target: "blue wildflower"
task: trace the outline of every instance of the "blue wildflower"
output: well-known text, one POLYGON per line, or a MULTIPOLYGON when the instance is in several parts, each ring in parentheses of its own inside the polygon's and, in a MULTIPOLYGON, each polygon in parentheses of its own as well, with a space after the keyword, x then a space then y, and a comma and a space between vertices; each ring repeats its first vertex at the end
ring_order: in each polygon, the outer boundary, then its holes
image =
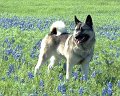
POLYGON ((112 96, 112 89, 110 88, 108 88, 107 91, 108 96, 112 96))
POLYGON ((81 78, 82 81, 86 81, 87 80, 87 76, 85 75, 84 74, 81 78))
POLYGON ((8 71, 6 72, 8 77, 12 76, 10 75, 12 74, 8 71))
POLYGON ((57 90, 58 88, 58 92, 61 92, 61 84, 59 84, 57 90))
POLYGON ((5 51, 6 55, 10 55, 11 54, 13 50, 10 48, 11 49, 6 49, 5 51))
POLYGON ((32 72, 28 72, 28 77, 29 79, 33 79, 34 77, 33 73, 32 72))
POLYGON ((15 55, 14 53, 14 58, 15 60, 19 60, 22 55, 21 53, 16 53, 15 55))
POLYGON ((64 94, 66 93, 66 87, 63 83, 61 86, 61 93, 64 94))
POLYGON ((42 42, 41 38, 35 45, 37 48, 38 50, 40 48, 41 44, 41 40, 42 42))
POLYGON ((102 96, 106 96, 107 92, 107 90, 108 89, 104 88, 102 90, 102 96))
POLYGON ((62 80, 63 78, 63 74, 61 72, 59 75, 59 79, 62 80))
POLYGON ((110 81, 107 85, 108 88, 112 89, 112 83, 110 81))
POLYGON ((107 92, 108 96, 112 96, 112 83, 110 81, 107 85, 107 92))
POLYGON ((110 82, 108 83, 106 88, 103 88, 102 92, 102 96, 107 96, 105 95, 112 96, 112 83, 110 82))
POLYGON ((82 96, 84 92, 83 87, 80 87, 78 91, 79 95, 82 96))
POLYGON ((96 74, 96 70, 95 72, 94 70, 91 76, 91 77, 95 78, 96 74))
POLYGON ((15 41, 15 40, 12 36, 12 41, 10 42, 14 43, 15 41))
POLYGON ((4 81, 5 81, 5 77, 2 77, 1 80, 4 81))
POLYGON ((18 76, 14 76, 14 80, 17 81, 18 81, 18 76))
POLYGON ((9 42, 9 39, 7 38, 5 38, 4 42, 7 43, 9 42))
POLYGON ((9 66, 8 72, 9 70, 9 73, 13 73, 15 71, 14 66, 15 65, 11 64, 9 66))
POLYGON ((39 86, 43 88, 44 86, 44 82, 45 81, 41 80, 40 79, 39 86))
POLYGON ((62 92, 60 93, 64 94, 66 93, 66 87, 64 83, 60 84, 58 86, 58 92, 62 92))
POLYGON ((76 81, 78 78, 78 72, 73 72, 73 77, 76 81))

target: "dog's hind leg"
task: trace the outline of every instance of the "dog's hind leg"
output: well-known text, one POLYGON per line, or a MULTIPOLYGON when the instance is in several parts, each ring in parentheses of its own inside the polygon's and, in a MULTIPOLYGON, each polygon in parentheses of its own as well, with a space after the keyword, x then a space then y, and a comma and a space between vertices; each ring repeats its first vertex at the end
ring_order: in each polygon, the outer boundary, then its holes
POLYGON ((42 64, 44 64, 47 58, 45 57, 48 57, 44 55, 46 54, 42 55, 40 53, 39 58, 37 64, 35 67, 34 75, 36 75, 37 71, 38 71, 42 64))
POLYGON ((36 75, 37 72, 41 66, 42 65, 51 57, 52 53, 48 52, 43 53, 45 52, 41 52, 41 54, 39 56, 38 62, 36 66, 35 67, 34 75, 36 75))
POLYGON ((89 63, 83 63, 85 64, 81 64, 81 66, 83 77, 86 81, 88 77, 89 67, 89 63))
POLYGON ((52 56, 50 59, 50 62, 48 66, 48 73, 50 72, 50 68, 51 70, 55 64, 56 65, 58 63, 59 63, 60 60, 61 59, 56 56, 52 56))

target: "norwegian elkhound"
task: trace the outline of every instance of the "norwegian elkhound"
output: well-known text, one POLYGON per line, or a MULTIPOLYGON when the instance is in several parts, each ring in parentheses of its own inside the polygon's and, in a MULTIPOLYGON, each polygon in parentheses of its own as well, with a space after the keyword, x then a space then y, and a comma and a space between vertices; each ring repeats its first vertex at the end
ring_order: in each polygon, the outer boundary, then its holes
POLYGON ((41 44, 40 52, 38 62, 36 66, 35 67, 35 74, 36 74, 39 68, 43 64, 49 59, 50 59, 50 63, 48 66, 48 72, 53 66, 53 65, 58 63, 61 59, 61 58, 65 58, 66 60, 66 77, 67 81, 69 79, 72 72, 72 69, 75 64, 77 64, 81 65, 82 71, 85 78, 87 78, 89 67, 89 63, 91 60, 93 56, 94 50, 95 38, 95 34, 93 28, 93 24, 92 19, 90 15, 88 15, 84 23, 78 20, 76 16, 75 17, 75 28, 73 34, 68 33, 64 23, 65 22, 59 21, 54 22, 50 28, 50 33, 45 36, 42 41, 41 44))

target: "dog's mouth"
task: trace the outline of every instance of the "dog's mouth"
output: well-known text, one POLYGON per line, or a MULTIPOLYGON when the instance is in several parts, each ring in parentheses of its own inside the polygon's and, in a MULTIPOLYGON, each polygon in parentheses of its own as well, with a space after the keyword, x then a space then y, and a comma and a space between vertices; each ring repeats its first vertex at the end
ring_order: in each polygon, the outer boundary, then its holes
POLYGON ((76 36, 75 35, 75 40, 77 44, 84 43, 87 41, 88 41, 88 40, 90 36, 87 34, 80 34, 76 36))

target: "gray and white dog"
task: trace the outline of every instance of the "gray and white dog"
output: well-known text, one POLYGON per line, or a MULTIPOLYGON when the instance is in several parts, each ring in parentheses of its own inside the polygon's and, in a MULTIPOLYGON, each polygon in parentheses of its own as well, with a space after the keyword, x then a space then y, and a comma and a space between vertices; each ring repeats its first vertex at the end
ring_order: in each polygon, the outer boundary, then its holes
POLYGON ((63 57, 66 61, 66 79, 70 79, 70 75, 72 74, 72 69, 75 64, 81 65, 81 68, 84 76, 87 78, 89 67, 89 63, 91 60, 93 56, 94 51, 95 39, 95 34, 93 28, 93 24, 92 19, 90 15, 88 15, 86 19, 85 23, 82 22, 78 20, 76 16, 75 17, 75 28, 73 34, 68 33, 66 28, 64 22, 60 21, 57 21, 52 24, 50 28, 50 33, 46 35, 43 39, 41 43, 41 47, 38 61, 37 65, 35 67, 35 74, 36 74, 38 70, 41 66, 42 65, 49 59, 50 59, 50 63, 48 66, 48 71, 52 68, 54 64, 58 64, 58 63, 63 57))

